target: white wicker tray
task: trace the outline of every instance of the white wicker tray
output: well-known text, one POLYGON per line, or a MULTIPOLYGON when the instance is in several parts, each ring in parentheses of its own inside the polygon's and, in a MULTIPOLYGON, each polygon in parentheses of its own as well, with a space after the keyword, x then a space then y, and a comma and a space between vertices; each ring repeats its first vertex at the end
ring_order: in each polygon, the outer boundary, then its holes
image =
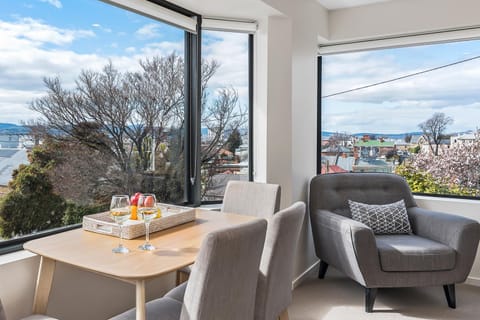
MULTIPOLYGON (((152 233, 169 228, 195 220, 195 209, 191 208, 164 204, 157 204, 158 207, 162 208, 162 216, 151 221, 150 226, 150 233, 152 233)), ((108 235, 118 237, 120 236, 120 227, 111 218, 109 212, 100 213, 89 215, 83 217, 83 229, 89 231, 108 235)), ((145 235, 146 231, 144 222, 141 220, 129 220, 123 224, 122 235, 124 239, 133 239, 145 235)))

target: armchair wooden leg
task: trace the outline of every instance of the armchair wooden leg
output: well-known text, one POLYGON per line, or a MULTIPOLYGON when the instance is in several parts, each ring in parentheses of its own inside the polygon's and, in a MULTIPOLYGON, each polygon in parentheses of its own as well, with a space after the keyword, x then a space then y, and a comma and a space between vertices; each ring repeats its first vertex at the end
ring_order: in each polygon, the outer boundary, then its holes
POLYGON ((453 309, 457 308, 456 307, 455 287, 455 284, 450 284, 448 285, 444 285, 443 287, 444 291, 447 301, 449 307, 453 309))
POLYGON ((282 312, 279 316, 278 320, 289 320, 288 309, 287 307, 286 309, 282 311, 282 312))
POLYGON ((324 261, 320 261, 319 272, 318 278, 320 279, 324 279, 326 273, 329 265, 325 262, 324 261))
POLYGON ((178 270, 176 272, 176 284, 177 286, 183 283, 184 282, 188 281, 189 278, 189 274, 185 272, 178 270))
POLYGON ((378 291, 377 288, 365 288, 365 312, 370 313, 373 311, 373 308, 377 292, 378 291))

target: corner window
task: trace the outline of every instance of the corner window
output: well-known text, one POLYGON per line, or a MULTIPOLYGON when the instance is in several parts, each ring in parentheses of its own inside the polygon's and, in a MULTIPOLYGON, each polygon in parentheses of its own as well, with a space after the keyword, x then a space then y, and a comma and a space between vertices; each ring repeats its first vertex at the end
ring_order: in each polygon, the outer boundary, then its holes
MULTIPOLYGON (((202 201, 221 201, 226 182, 231 179, 248 179, 251 168, 249 158, 250 61, 251 43, 247 34, 208 31, 196 34, 190 29, 184 29, 95 0, 75 1, 8 1, 0 3, 0 124, 0 248, 9 239, 78 224, 84 215, 107 210, 111 194, 132 194, 136 192, 154 192, 160 202, 197 205, 202 201), (197 80, 203 90, 201 100, 195 96, 197 80), (197 58, 203 50, 201 63, 197 58)), ((190 14, 188 10, 181 10, 181 14, 190 14)))
POLYGON ((480 40, 459 42, 321 56, 321 119, 319 136, 321 141, 318 152, 320 158, 318 172, 324 174, 339 172, 379 172, 396 173, 406 178, 413 192, 423 194, 474 197, 480 196, 480 162, 478 156, 480 149, 479 120, 480 114, 480 98, 477 84, 480 80, 480 40))

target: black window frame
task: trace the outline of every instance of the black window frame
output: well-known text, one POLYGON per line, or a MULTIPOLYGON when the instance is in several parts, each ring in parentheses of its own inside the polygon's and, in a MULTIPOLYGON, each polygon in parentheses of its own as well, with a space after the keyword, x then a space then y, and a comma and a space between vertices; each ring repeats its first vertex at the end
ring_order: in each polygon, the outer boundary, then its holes
MULTIPOLYGON (((323 56, 318 54, 317 59, 317 145, 316 174, 319 175, 321 174, 322 160, 321 162, 322 140, 322 84, 323 80, 322 71, 323 56)), ((472 200, 480 200, 480 197, 469 196, 459 195, 437 194, 433 194, 416 192, 412 192, 413 195, 437 198, 461 199, 472 200)))
MULTIPOLYGON (((248 101, 248 130, 249 134, 248 147, 248 181, 254 181, 254 156, 253 149, 254 151, 253 137, 254 119, 253 115, 254 107, 254 41, 255 39, 253 34, 248 34, 248 101)), ((201 191, 199 187, 198 191, 201 205, 208 205, 221 204, 223 200, 213 200, 201 201, 201 191)))

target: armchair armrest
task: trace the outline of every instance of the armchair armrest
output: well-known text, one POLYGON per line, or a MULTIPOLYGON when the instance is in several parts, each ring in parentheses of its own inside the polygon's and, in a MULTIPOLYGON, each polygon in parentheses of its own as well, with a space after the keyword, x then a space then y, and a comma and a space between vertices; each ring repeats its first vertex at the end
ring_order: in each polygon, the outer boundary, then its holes
POLYGON ((480 233, 479 224, 477 221, 456 215, 438 212, 425 209, 418 207, 411 207, 407 209, 414 234, 445 244, 456 250, 460 250, 466 243, 464 242, 478 243, 480 233))
POLYGON ((442 243, 456 250, 457 259, 456 268, 461 276, 459 282, 464 281, 469 273, 476 255, 480 236, 480 225, 477 221, 456 215, 438 212, 416 207, 411 207, 407 209, 414 234, 442 243))
POLYGON ((380 269, 379 260, 372 258, 378 256, 375 238, 372 230, 364 224, 352 219, 339 215, 327 210, 318 210, 311 212, 312 228, 317 256, 323 261, 339 269, 352 278, 364 286, 368 286, 368 278, 370 274, 380 269))

